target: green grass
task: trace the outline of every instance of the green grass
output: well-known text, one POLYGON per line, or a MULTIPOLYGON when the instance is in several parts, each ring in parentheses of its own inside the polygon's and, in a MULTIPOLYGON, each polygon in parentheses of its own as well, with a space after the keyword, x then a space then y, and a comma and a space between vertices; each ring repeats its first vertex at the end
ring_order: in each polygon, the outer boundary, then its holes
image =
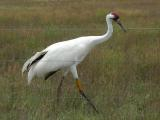
POLYGON ((148 29, 130 30, 126 33, 123 33, 118 26, 114 24, 114 34, 110 40, 98 46, 92 52, 78 68, 78 72, 84 89, 87 94, 96 105, 101 114, 96 114, 84 100, 80 96, 76 88, 72 75, 69 75, 64 82, 60 104, 57 104, 56 99, 56 89, 61 78, 61 71, 47 81, 43 81, 42 79, 34 79, 31 85, 27 87, 27 78, 21 76, 21 69, 24 62, 37 51, 44 49, 47 46, 53 43, 85 35, 99 35, 104 33, 106 29, 105 16, 109 11, 115 11, 119 13, 122 21, 127 28, 160 28, 159 13, 159 6, 160 2, 156 0, 141 0, 137 1, 121 0, 114 2, 111 0, 90 0, 72 1, 62 0, 58 1, 40 0, 27 0, 29 1, 14 0, 14 2, 10 0, 1 0, 0 3, 0 84, 0 119, 5 120, 158 120, 160 117, 160 75, 159 77, 160 69, 160 41, 159 36, 160 30, 156 29, 148 29))

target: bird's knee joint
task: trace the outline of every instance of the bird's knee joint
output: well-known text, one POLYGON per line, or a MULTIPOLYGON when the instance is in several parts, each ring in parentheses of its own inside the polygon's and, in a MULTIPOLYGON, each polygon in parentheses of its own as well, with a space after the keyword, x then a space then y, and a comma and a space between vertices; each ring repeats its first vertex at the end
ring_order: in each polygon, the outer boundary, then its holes
POLYGON ((80 80, 77 79, 76 82, 77 87, 79 91, 82 91, 82 87, 80 83, 80 80))

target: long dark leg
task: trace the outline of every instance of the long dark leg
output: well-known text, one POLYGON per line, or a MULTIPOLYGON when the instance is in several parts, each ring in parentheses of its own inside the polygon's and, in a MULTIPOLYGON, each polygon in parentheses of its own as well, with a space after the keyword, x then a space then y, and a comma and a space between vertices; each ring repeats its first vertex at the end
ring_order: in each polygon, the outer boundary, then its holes
POLYGON ((66 75, 68 74, 69 70, 68 69, 64 69, 64 73, 62 78, 61 79, 61 80, 57 89, 57 102, 58 104, 61 94, 61 88, 66 75))
POLYGON ((61 93, 61 89, 64 79, 64 75, 61 80, 57 89, 57 101, 59 104, 59 100, 61 93))
POLYGON ((80 80, 76 79, 76 84, 80 94, 82 95, 91 106, 97 113, 99 113, 96 107, 95 106, 91 101, 85 94, 82 89, 80 82, 80 80))

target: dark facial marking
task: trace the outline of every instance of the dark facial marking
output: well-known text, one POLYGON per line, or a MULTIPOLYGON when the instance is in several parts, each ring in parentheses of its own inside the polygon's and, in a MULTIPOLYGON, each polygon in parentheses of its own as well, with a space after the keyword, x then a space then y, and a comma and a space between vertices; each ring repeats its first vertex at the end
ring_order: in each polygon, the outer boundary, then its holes
POLYGON ((119 18, 119 16, 115 13, 111 13, 113 16, 114 14, 114 16, 113 20, 117 21, 119 18))

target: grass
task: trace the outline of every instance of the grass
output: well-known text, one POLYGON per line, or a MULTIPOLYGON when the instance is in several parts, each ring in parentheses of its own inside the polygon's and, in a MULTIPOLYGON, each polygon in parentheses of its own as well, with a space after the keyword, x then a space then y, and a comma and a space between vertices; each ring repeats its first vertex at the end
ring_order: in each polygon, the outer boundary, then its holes
POLYGON ((159 29, 142 29, 130 30, 126 33, 123 33, 114 23, 114 34, 110 40, 98 46, 92 52, 78 68, 79 75, 82 80, 84 89, 88 95, 96 105, 101 114, 95 114, 88 104, 80 97, 75 87, 74 81, 71 75, 68 76, 65 81, 63 87, 62 98, 60 104, 57 104, 56 99, 56 89, 61 77, 61 71, 47 81, 43 81, 42 79, 34 79, 31 85, 27 87, 27 82, 26 78, 21 76, 21 68, 26 59, 33 55, 37 51, 44 49, 47 46, 53 43, 85 35, 99 35, 105 32, 106 28, 105 24, 105 15, 110 11, 116 11, 120 14, 122 22, 129 28, 160 28, 159 13, 159 1, 153 0, 140 0, 136 2, 127 0, 118 0, 114 2, 110 0, 106 0, 96 1, 98 0, 75 1, 59 0, 61 1, 35 0, 30 0, 26 1, 16 0, 14 2, 10 0, 1 0, 0 3, 0 85, 0 119, 5 120, 158 120, 160 117, 160 85, 159 81, 160 65, 160 50, 159 29))

